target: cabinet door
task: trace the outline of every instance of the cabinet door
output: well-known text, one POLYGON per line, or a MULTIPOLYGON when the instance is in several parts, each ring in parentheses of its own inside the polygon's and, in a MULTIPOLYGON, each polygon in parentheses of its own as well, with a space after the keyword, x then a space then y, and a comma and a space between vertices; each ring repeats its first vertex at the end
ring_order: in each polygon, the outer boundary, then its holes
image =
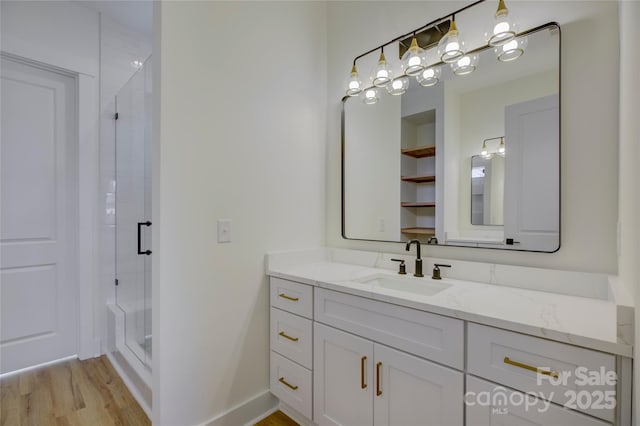
POLYGON ((361 338, 320 324, 314 323, 314 422, 321 426, 326 425, 359 426, 369 426, 373 424, 373 343, 361 338))
POLYGON ((464 387, 462 373, 378 344, 374 345, 375 361, 373 367, 375 371, 374 394, 374 414, 375 426, 419 425, 448 426, 463 426, 463 398, 464 387))
POLYGON ((467 392, 465 396, 467 424, 471 426, 550 426, 554 425, 571 426, 610 426, 610 424, 602 421, 537 398, 533 395, 528 395, 467 375, 467 392))

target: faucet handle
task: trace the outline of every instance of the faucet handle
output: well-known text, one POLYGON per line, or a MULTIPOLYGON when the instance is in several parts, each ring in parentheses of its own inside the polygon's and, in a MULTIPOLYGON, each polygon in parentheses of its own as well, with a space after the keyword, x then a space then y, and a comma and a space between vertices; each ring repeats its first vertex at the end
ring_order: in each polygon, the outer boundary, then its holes
POLYGON ((441 279, 440 267, 451 267, 451 265, 445 264, 439 264, 435 263, 434 266, 432 273, 432 279, 437 280, 441 280, 442 278, 441 279))
POLYGON ((396 262, 400 262, 399 265, 399 269, 398 274, 406 275, 406 268, 405 261, 402 259, 389 259, 392 261, 396 262))

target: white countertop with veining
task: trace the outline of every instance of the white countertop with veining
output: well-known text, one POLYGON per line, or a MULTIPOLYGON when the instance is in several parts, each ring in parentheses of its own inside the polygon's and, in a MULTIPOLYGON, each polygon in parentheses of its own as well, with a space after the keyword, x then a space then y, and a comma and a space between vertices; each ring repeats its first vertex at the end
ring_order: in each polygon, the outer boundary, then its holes
MULTIPOLYGON (((363 264, 354 264, 308 256, 293 255, 289 259, 278 253, 278 258, 267 256, 267 275, 408 307, 562 342, 629 357, 632 357, 632 345, 618 337, 617 303, 607 300, 497 285, 445 277, 438 283, 449 284, 448 288, 432 296, 427 296, 375 286, 357 281, 375 274, 387 274, 391 277, 398 277, 396 271, 363 264)), ((410 273, 404 276, 417 280, 426 280, 425 284, 432 282, 430 276, 431 270, 425 264, 425 278, 413 278, 410 273)))

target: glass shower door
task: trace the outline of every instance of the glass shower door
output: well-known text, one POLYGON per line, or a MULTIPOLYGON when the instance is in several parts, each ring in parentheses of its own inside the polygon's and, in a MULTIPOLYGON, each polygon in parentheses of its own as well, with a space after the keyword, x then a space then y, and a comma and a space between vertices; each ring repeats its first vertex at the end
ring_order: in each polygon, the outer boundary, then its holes
POLYGON ((152 338, 151 315, 151 263, 152 259, 151 244, 152 227, 151 208, 151 59, 148 59, 116 96, 116 276, 118 283, 116 290, 116 301, 125 314, 125 344, 149 369, 151 364, 151 344, 152 338))

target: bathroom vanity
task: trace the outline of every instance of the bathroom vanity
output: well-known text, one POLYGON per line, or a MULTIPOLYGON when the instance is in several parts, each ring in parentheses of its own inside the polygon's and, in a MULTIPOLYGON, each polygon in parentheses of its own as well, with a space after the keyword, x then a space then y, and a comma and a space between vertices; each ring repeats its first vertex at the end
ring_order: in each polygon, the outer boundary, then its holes
POLYGON ((600 275, 451 261, 452 269, 442 270, 443 280, 431 280, 429 273, 437 259, 425 259, 425 278, 413 278, 412 258, 405 255, 408 275, 399 275, 392 255, 336 249, 321 249, 267 255, 267 273, 270 277, 271 392, 280 399, 282 409, 300 422, 321 425, 526 425, 631 425, 632 332, 623 325, 631 322, 634 308, 619 304, 620 292, 613 278, 600 275), (555 286, 555 292, 532 290, 535 280, 555 286))

